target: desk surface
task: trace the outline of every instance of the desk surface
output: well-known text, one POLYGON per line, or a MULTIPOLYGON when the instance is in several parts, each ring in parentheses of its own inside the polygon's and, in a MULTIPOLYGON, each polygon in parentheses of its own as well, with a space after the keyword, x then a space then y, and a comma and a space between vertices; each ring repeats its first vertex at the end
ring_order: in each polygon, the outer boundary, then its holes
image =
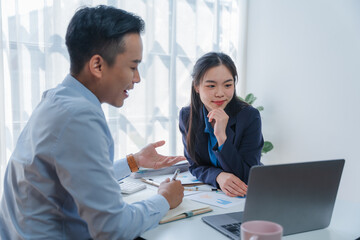
MULTIPOLYGON (((297 234, 289 235, 282 238, 285 240, 301 240, 305 239, 310 240, 317 240, 321 239, 332 240, 354 240, 360 236, 360 204, 346 202, 337 200, 335 206, 331 222, 329 227, 324 229, 297 234)), ((209 240, 216 239, 228 239, 226 236, 204 223, 201 219, 202 216, 218 214, 238 211, 242 211, 243 206, 239 210, 239 206, 227 209, 224 209, 213 206, 212 205, 213 211, 205 214, 161 225, 151 230, 144 233, 142 237, 148 240, 157 239, 155 240, 182 239, 205 239, 209 240)), ((128 202, 132 202, 144 199, 156 193, 156 188, 147 185, 147 189, 141 191, 137 193, 128 196, 124 196, 124 200, 128 202)))

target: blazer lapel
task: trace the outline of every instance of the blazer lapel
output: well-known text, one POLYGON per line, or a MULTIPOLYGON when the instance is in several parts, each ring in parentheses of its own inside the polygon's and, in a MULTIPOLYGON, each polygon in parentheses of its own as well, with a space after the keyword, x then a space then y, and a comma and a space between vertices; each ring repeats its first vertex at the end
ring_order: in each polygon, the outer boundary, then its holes
POLYGON ((230 130, 227 128, 231 128, 235 133, 236 116, 232 116, 234 117, 229 117, 228 123, 226 128, 228 129, 226 130, 230 130))
POLYGON ((204 132, 205 128, 205 124, 203 114, 201 113, 199 117, 200 119, 200 123, 198 131, 196 134, 196 141, 195 152, 201 157, 202 161, 205 161, 210 162, 210 159, 208 151, 208 134, 204 132))

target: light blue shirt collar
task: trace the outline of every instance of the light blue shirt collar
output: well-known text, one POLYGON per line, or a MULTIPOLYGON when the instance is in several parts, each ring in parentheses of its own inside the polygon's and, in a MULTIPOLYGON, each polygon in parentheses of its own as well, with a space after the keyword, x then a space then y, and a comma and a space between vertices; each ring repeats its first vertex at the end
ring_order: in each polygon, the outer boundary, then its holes
POLYGON ((69 74, 65 77, 65 78, 62 83, 62 85, 70 87, 78 92, 92 103, 100 107, 101 109, 101 104, 98 98, 86 87, 79 81, 75 78, 69 74))

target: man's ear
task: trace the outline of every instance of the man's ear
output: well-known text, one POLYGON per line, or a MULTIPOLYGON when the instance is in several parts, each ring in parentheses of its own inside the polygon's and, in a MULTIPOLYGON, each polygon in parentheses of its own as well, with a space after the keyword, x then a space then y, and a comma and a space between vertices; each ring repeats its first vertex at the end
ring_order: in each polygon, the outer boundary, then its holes
POLYGON ((96 54, 97 55, 93 55, 89 61, 89 69, 92 75, 93 75, 98 78, 101 78, 103 73, 104 64, 104 60, 100 55, 96 54))

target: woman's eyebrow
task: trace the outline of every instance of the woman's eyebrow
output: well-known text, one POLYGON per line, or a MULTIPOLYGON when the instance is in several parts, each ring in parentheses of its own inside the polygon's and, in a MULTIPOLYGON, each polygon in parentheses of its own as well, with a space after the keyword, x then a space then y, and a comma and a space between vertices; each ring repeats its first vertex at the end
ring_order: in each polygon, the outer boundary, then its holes
MULTIPOLYGON (((217 83, 217 81, 208 79, 209 80, 204 80, 205 83, 217 83)), ((226 80, 223 82, 224 84, 229 82, 233 82, 233 79, 229 79, 227 80, 226 80)))
POLYGON ((212 80, 205 80, 206 83, 218 83, 216 81, 212 80))
POLYGON ((232 82, 234 80, 232 79, 227 79, 229 80, 224 81, 224 83, 232 82))

